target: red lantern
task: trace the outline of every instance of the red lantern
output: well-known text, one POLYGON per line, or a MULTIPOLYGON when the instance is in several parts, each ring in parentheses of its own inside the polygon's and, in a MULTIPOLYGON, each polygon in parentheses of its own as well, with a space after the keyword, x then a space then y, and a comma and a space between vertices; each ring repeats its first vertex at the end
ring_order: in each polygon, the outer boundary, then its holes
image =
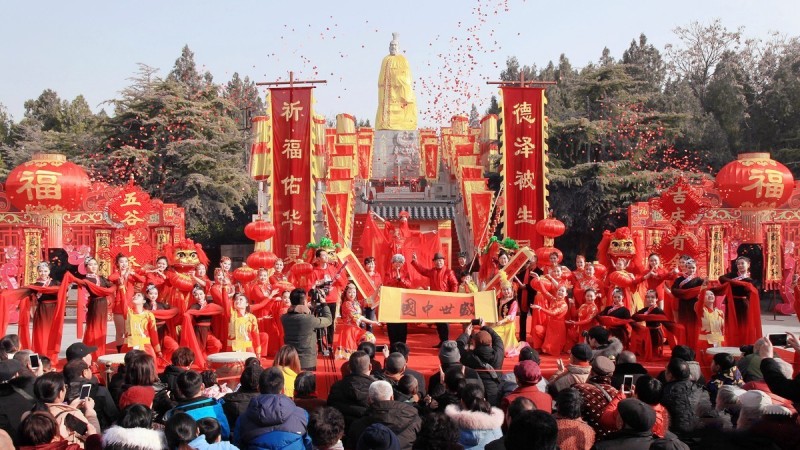
POLYGON ((242 266, 234 270, 232 275, 235 281, 244 284, 251 282, 257 278, 257 271, 246 264, 243 264, 242 266))
POLYGON ((56 154, 35 154, 31 160, 16 167, 9 173, 5 185, 5 190, 12 205, 23 212, 29 209, 42 209, 50 211, 72 211, 79 210, 84 199, 90 188, 90 180, 84 169, 77 165, 68 161, 64 155, 56 154))
POLYGON ((555 252, 558 256, 558 261, 560 264, 563 260, 563 253, 558 249, 554 247, 539 247, 535 252, 537 256, 537 262, 539 267, 546 267, 550 265, 550 254, 555 252))
POLYGON ((769 153, 746 153, 739 155, 737 160, 725 165, 716 176, 716 186, 725 205, 734 208, 740 208, 748 210, 760 210, 773 209, 783 205, 791 196, 794 185, 794 179, 789 169, 779 162, 772 160, 769 153))
POLYGON ((553 239, 562 236, 565 231, 565 224, 551 215, 549 218, 538 221, 535 225, 536 232, 542 236, 553 239))
POLYGON ((310 263, 302 261, 298 261, 292 266, 291 271, 295 276, 300 277, 310 275, 313 271, 313 265, 310 263))
POLYGON ((269 269, 273 268, 277 260, 277 256, 273 252, 267 251, 256 251, 247 257, 247 265, 255 269, 269 269))
POLYGON ((270 222, 262 220, 257 220, 246 225, 244 229, 245 235, 250 239, 256 242, 260 242, 268 240, 273 237, 275 233, 275 226, 270 222))

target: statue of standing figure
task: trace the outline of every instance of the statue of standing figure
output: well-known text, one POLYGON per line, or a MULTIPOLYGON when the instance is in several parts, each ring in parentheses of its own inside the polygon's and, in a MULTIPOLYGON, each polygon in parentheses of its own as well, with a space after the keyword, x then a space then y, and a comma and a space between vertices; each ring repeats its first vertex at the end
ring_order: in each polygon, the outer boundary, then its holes
POLYGON ((399 33, 392 33, 393 38, 389 46, 389 54, 382 61, 378 84, 379 88, 378 105, 375 123, 375 130, 389 130, 412 131, 417 129, 417 113, 416 98, 413 89, 413 80, 409 64, 406 58, 398 53, 399 42, 398 37, 399 33))

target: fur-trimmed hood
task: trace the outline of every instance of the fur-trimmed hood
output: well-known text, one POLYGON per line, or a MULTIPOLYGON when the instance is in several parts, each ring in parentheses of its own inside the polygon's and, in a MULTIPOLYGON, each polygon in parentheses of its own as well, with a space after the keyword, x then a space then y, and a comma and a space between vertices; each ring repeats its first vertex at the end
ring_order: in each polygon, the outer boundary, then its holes
POLYGON ((490 414, 466 410, 462 410, 456 405, 452 404, 445 407, 445 414, 452 419, 459 429, 472 430, 487 430, 500 429, 504 421, 504 413, 498 408, 492 406, 490 414))
POLYGON ((593 350, 593 359, 599 356, 604 356, 610 359, 615 360, 617 356, 621 353, 623 349, 623 345, 619 339, 612 336, 609 340, 608 344, 593 350))
POLYGON ((167 448, 167 443, 164 433, 158 430, 142 428, 125 428, 117 426, 112 426, 103 433, 103 449, 126 450, 159 450, 167 448))

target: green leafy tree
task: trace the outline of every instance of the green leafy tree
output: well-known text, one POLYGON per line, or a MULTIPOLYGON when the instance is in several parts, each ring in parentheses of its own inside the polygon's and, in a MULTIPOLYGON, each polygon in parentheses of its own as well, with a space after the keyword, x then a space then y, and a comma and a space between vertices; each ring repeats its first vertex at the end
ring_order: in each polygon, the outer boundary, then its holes
POLYGON ((186 44, 181 51, 181 56, 177 59, 173 68, 169 74, 167 80, 174 81, 184 86, 186 91, 186 96, 193 97, 200 94, 212 95, 216 95, 216 89, 209 89, 212 84, 213 78, 211 74, 207 72, 201 74, 198 70, 194 58, 194 54, 186 44))
POLYGON ((234 220, 254 194, 254 188, 247 174, 244 147, 245 135, 239 131, 231 115, 234 105, 224 98, 204 91, 218 88, 209 83, 193 94, 187 91, 192 85, 177 81, 177 76, 162 80, 155 76, 155 69, 142 65, 139 74, 133 80, 133 84, 121 92, 121 98, 112 101, 116 114, 107 121, 107 135, 102 151, 94 158, 93 173, 99 179, 116 183, 125 182, 131 175, 155 198, 184 206, 187 214, 187 231, 192 237, 201 238, 213 234, 214 223, 224 220, 234 220))
POLYGON ((629 48, 624 51, 622 58, 625 70, 632 79, 638 83, 634 87, 636 92, 646 95, 652 95, 660 92, 666 77, 666 66, 659 51, 653 45, 648 43, 646 35, 641 33, 638 41, 632 40, 629 48))
POLYGON ((250 123, 243 123, 244 120, 249 120, 253 117, 265 114, 265 105, 259 94, 256 84, 246 76, 243 80, 236 71, 223 90, 223 96, 233 104, 235 109, 233 118, 241 128, 249 127, 250 123))

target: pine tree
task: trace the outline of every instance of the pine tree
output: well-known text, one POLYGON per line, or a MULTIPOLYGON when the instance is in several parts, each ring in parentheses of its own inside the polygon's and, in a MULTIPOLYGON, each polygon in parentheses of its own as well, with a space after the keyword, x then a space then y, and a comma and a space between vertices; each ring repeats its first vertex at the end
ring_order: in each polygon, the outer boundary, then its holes
POLYGON ((208 83, 193 95, 186 91, 192 84, 177 83, 177 76, 163 81, 155 76, 155 69, 142 65, 140 71, 133 84, 121 92, 121 98, 113 101, 116 115, 108 120, 106 141, 103 150, 95 156, 92 172, 97 179, 120 184, 131 176, 154 197, 169 203, 177 203, 186 209, 188 233, 193 236, 204 235, 213 224, 224 219, 233 219, 237 212, 241 213, 254 192, 254 188, 247 174, 244 146, 245 137, 231 117, 234 107, 229 100, 206 92, 218 88, 208 83))
POLYGON ((259 95, 258 89, 254 81, 252 81, 246 76, 243 80, 236 71, 223 90, 223 96, 234 105, 234 114, 232 118, 236 121, 239 128, 245 128, 249 126, 249 123, 243 123, 243 120, 248 120, 265 113, 265 106, 263 101, 259 95))
POLYGON ((469 125, 471 128, 475 128, 480 127, 480 120, 481 118, 477 108, 474 102, 471 106, 471 110, 469 116, 469 125))

